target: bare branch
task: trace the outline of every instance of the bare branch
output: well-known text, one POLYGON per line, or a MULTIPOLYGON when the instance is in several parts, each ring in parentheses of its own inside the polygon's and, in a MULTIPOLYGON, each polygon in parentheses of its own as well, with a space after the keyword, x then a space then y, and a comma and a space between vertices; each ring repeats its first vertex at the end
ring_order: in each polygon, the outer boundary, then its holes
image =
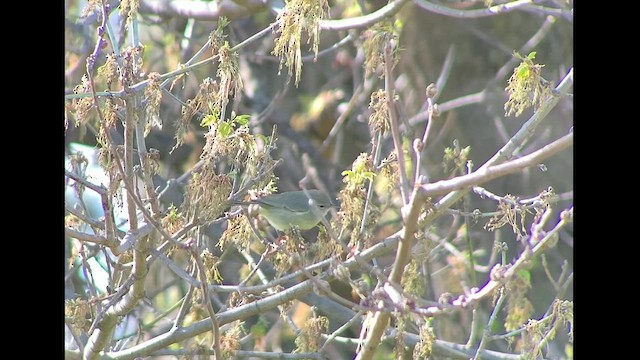
POLYGON ((165 17, 181 17, 192 18, 198 20, 217 20, 220 16, 224 16, 230 19, 245 17, 263 10, 267 5, 264 1, 258 0, 253 0, 235 1, 229 0, 206 2, 182 0, 158 1, 145 0, 140 2, 140 13, 154 14, 165 17))
POLYGON ((394 61, 392 55, 393 44, 389 41, 384 48, 385 84, 385 90, 391 131, 398 161, 400 185, 403 203, 407 205, 410 188, 408 184, 402 139, 400 135, 400 121, 396 110, 395 99, 396 95, 395 90, 393 72, 394 61))
POLYGON ((535 1, 533 0, 520 0, 509 2, 504 4, 500 4, 481 9, 466 10, 462 10, 450 8, 443 5, 436 4, 426 0, 412 0, 415 4, 424 9, 438 14, 458 18, 478 18, 492 16, 506 13, 517 10, 523 10, 558 16, 562 16, 568 20, 572 20, 573 16, 572 12, 568 12, 561 9, 546 8, 534 5, 535 1))
POLYGON ((567 148, 573 144, 573 133, 570 133, 550 144, 535 152, 517 159, 498 165, 483 167, 470 174, 457 177, 450 180, 444 180, 419 186, 419 190, 424 196, 431 197, 477 185, 508 174, 516 172, 524 168, 538 165, 544 160, 567 148))

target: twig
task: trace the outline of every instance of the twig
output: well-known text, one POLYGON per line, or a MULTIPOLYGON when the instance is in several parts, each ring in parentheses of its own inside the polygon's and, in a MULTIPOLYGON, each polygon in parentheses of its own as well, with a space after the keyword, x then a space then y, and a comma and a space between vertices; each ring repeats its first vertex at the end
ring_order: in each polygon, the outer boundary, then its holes
MULTIPOLYGON (((306 55, 301 57, 301 62, 316 62, 320 58, 335 51, 353 40, 352 34, 348 34, 348 35, 332 45, 319 51, 316 56, 316 53, 306 55)), ((272 62, 280 62, 280 57, 271 55, 267 55, 260 53, 254 54, 256 60, 261 61, 265 60, 272 62)))
MULTIPOLYGON (((93 272, 91 268, 87 262, 87 256, 84 243, 79 251, 80 258, 82 263, 82 271, 90 294, 93 299, 98 297, 96 289, 95 289, 93 272)), ((98 312, 100 312, 101 304, 96 302, 97 309, 98 307, 98 312)))
MULTIPOLYGON (((130 312, 144 295, 144 284, 148 270, 145 259, 145 252, 148 245, 147 239, 143 238, 138 244, 134 252, 134 265, 130 279, 135 279, 131 285, 131 289, 118 305, 99 313, 92 325, 93 332, 87 342, 83 354, 85 360, 92 360, 97 358, 100 351, 105 348, 112 335, 112 329, 117 325, 118 317, 130 312)), ((95 58, 87 61, 87 75, 90 81, 93 100, 100 122, 105 124, 105 119, 99 106, 98 100, 95 89, 95 83, 93 77, 93 69, 95 58)), ((126 172, 119 154, 115 147, 109 131, 105 131, 109 147, 120 174, 125 177, 126 172)), ((133 187, 130 182, 131 178, 122 178, 130 199, 137 204, 145 215, 145 210, 139 200, 134 195, 133 187)), ((102 6, 103 20, 103 27, 108 15, 107 6, 104 2, 102 6)), ((109 221, 106 221, 108 239, 113 233, 113 229, 109 229, 109 221)), ((130 219, 130 223, 135 230, 135 219, 130 219)), ((105 200, 103 206, 111 203, 105 200)), ((105 211, 105 217, 111 214, 105 211)), ((97 43, 101 43, 101 36, 97 43)), ((147 221, 153 222, 151 218, 147 221)))
MULTIPOLYGON (((96 185, 92 183, 72 172, 65 169, 65 175, 68 177, 98 193, 101 198, 101 204, 104 215, 104 227, 107 239, 115 239, 117 229, 114 222, 113 211, 113 207, 111 201, 111 197, 105 187, 96 185)), ((82 202, 82 198, 78 196, 81 203, 84 208, 84 202, 82 202)), ((96 107, 99 112, 99 108, 96 105, 96 107)))
POLYGON ((319 353, 282 353, 266 352, 254 351, 236 350, 233 355, 243 358, 253 358, 276 359, 310 359, 325 360, 327 357, 319 353))
POLYGON ((435 85, 431 84, 427 87, 426 94, 428 107, 427 108, 427 112, 428 116, 425 129, 421 140, 415 139, 413 145, 413 149, 415 153, 416 159, 414 167, 415 171, 414 184, 421 182, 429 182, 429 178, 426 172, 422 175, 421 174, 422 163, 421 162, 422 153, 425 151, 429 136, 432 133, 435 108, 434 107, 434 100, 440 91, 435 85), (421 176, 425 177, 421 180, 421 176))
MULTIPOLYGON (((443 92, 452 69, 456 53, 454 43, 449 48, 441 70, 437 80, 435 84, 436 94, 432 97, 432 102, 435 103, 443 92)), ((422 106, 418 113, 407 120, 407 124, 414 125, 419 122, 426 119, 428 115, 429 102, 425 101, 422 106)), ((437 109, 441 112, 440 108, 437 109)))
POLYGON ((335 137, 338 133, 344 123, 359 102, 359 101, 362 96, 362 84, 359 84, 353 94, 346 106, 345 110, 341 113, 336 121, 332 127, 329 133, 323 141, 321 145, 318 149, 318 153, 322 153, 327 150, 327 149, 335 137))
MULTIPOLYGON (((142 166, 141 177, 142 177, 147 200, 151 207, 151 215, 155 217, 159 215, 160 213, 158 198, 153 185, 152 177, 153 173, 152 168, 151 159, 146 147, 144 129, 145 125, 145 121, 138 120, 135 125, 135 130, 137 146, 137 151, 139 159, 139 162, 142 166)), ((150 119, 146 119, 145 120, 150 121, 150 119)))
MULTIPOLYGON (((527 54, 539 44, 546 36, 556 22, 556 17, 548 16, 542 25, 538 30, 518 51, 521 54, 527 54)), ((497 72, 493 79, 489 82, 488 86, 492 86, 500 81, 511 72, 516 64, 521 60, 514 56, 511 56, 509 60, 497 72)))
POLYGON ((96 185, 88 181, 82 177, 70 171, 65 169, 65 176, 66 176, 96 192, 101 195, 107 193, 107 189, 105 187, 98 185, 96 185))
POLYGON ((443 180, 436 182, 419 186, 418 188, 420 193, 427 197, 431 197, 474 186, 505 175, 516 172, 527 167, 535 166, 545 159, 546 159, 565 149, 573 144, 573 133, 569 133, 563 137, 530 154, 514 160, 509 161, 503 164, 486 167, 484 166, 470 174, 461 176, 448 180, 443 180))
POLYGON ((364 28, 374 24, 386 18, 391 17, 397 13, 409 0, 395 0, 374 12, 366 15, 352 18, 335 20, 320 20, 319 25, 321 30, 334 30, 334 31, 364 28))
MULTIPOLYGON (((82 353, 84 350, 84 345, 82 341, 79 337, 72 329, 72 325, 69 318, 66 317, 64 318, 65 324, 69 330, 69 334, 70 332, 74 341, 78 347, 79 352, 82 353)), ((67 348, 65 345, 65 349, 67 348)))
MULTIPOLYGON (((99 229, 104 230, 105 227, 103 222, 98 221, 91 218, 69 206, 65 203, 65 211, 76 217, 93 228, 95 229, 99 229)), ((120 230, 118 230, 118 232, 124 234, 124 232, 120 230)))
POLYGON ((523 252, 519 258, 515 261, 513 265, 509 267, 501 275, 499 280, 491 280, 480 290, 464 300, 471 303, 487 296, 495 290, 501 283, 514 276, 518 270, 522 267, 525 262, 545 250, 547 243, 557 236, 558 231, 572 221, 573 215, 573 207, 572 207, 563 211, 560 216, 561 219, 555 227, 551 230, 529 251, 523 252))
POLYGON ((113 243, 112 243, 106 238, 102 236, 89 234, 82 232, 66 227, 65 228, 65 235, 76 239, 82 242, 88 242, 109 247, 113 247, 113 243))
POLYGON ((325 349, 333 340, 335 338, 341 333, 351 326, 354 323, 361 318, 362 314, 364 314, 364 310, 359 310, 354 316, 329 335, 325 340, 324 344, 322 346, 318 351, 319 353, 323 353, 325 349))
MULTIPOLYGON (((266 258, 270 252, 270 248, 271 244, 266 242, 265 246, 265 250, 262 254, 258 262, 259 263, 253 263, 252 270, 237 286, 238 289, 242 289, 245 285, 256 273, 260 273, 260 275, 264 275, 259 271, 259 268, 266 258)), ((245 257, 251 260, 251 264, 253 262, 251 256, 247 256, 246 252, 243 249, 242 253, 245 257)), ((266 279, 264 276, 260 276, 260 277, 264 284, 266 279)))
MULTIPOLYGON (((244 319, 264 312, 286 302, 300 298, 312 291, 314 285, 309 279, 278 293, 251 303, 234 308, 219 314, 217 318, 220 326, 238 320, 244 319)), ((210 319, 204 319, 179 330, 171 330, 145 342, 121 351, 104 353, 106 357, 123 360, 132 359, 169 346, 171 344, 187 339, 211 329, 210 319)), ((373 246, 364 250, 358 255, 362 260, 367 261, 388 252, 395 247, 399 240, 401 231, 392 235, 373 246)), ((456 344, 436 340, 435 347, 439 349, 448 349, 456 344)), ((352 258, 342 263, 346 267, 352 269, 360 265, 356 259, 352 258)), ((306 267, 311 271, 317 264, 306 267)), ((327 264, 330 260, 321 262, 327 264)), ((514 356, 510 359, 518 358, 514 356)))
POLYGON ((201 281, 195 278, 195 274, 191 275, 189 274, 174 262, 162 253, 154 249, 150 252, 153 254, 163 262, 165 263, 165 265, 179 277, 187 282, 192 287, 202 287, 201 281))
POLYGON ((479 92, 463 96, 441 103, 439 103, 438 108, 441 114, 442 113, 461 107, 469 105, 483 102, 486 98, 486 91, 484 90, 479 92))
POLYGON ((385 80, 385 85, 386 101, 389 115, 390 127, 398 161, 400 186, 403 204, 406 205, 409 200, 409 186, 407 178, 405 158, 404 157, 404 150, 399 128, 399 120, 395 105, 395 90, 393 78, 393 62, 392 53, 393 45, 389 42, 385 45, 384 52, 385 80))
POLYGON ((436 91, 432 98, 433 103, 437 102, 437 101, 444 90, 446 86, 447 81, 452 70, 456 54, 455 45, 451 44, 449 48, 441 70, 437 80, 435 84, 436 91))
MULTIPOLYGON (((367 186, 367 192, 365 202, 363 208, 363 212, 362 217, 358 231, 357 242, 355 245, 355 253, 360 252, 364 244, 362 243, 360 235, 364 232, 364 228, 368 221, 367 216, 369 212, 367 210, 371 203, 373 195, 373 181, 369 180, 367 186)), ((383 134, 380 130, 376 135, 376 139, 374 145, 375 149, 371 149, 375 151, 374 152, 373 166, 377 166, 380 162, 382 139, 383 134)))
MULTIPOLYGON (((494 324, 497 319, 497 316, 502 309, 502 305, 506 298, 503 287, 499 289, 500 294, 493 309, 486 327, 483 327, 484 331, 479 345, 476 350, 473 360, 479 360, 481 352, 486 346, 490 339, 490 332, 494 324)), ((470 337, 469 341, 471 341, 466 345, 471 345, 472 338, 470 337)))
MULTIPOLYGON (((431 193, 422 189, 430 184, 416 187, 403 214, 404 227, 400 232, 400 238, 395 260, 389 278, 400 283, 405 266, 408 261, 411 247, 422 207, 431 193)), ((482 173, 486 169, 511 157, 516 149, 533 134, 533 130, 546 116, 559 101, 559 96, 549 96, 534 114, 512 138, 507 144, 473 174, 464 176, 473 176, 477 173, 482 173)), ((363 350, 356 356, 357 360, 368 360, 373 357, 390 317, 389 313, 377 312, 371 320, 373 324, 370 329, 363 350)), ((449 208, 464 195, 466 191, 452 191, 437 203, 434 210, 427 215, 421 226, 426 227, 430 226, 443 210, 449 208)), ((469 298, 454 303, 462 306, 488 295, 500 284, 496 282, 490 286, 486 286, 477 293, 472 294, 469 298)), ((562 94, 567 92, 573 81, 573 68, 555 89, 556 94, 562 94)), ((556 141, 555 145, 569 145, 565 142, 572 142, 572 137, 567 139, 568 134, 563 140, 556 141)))
MULTIPOLYGON (((197 286, 190 285, 186 295, 184 296, 183 301, 180 308, 178 313, 174 321, 172 329, 177 329, 182 327, 184 319, 188 313, 188 312, 191 307, 191 301, 194 291, 197 286)), ((191 273, 191 277, 195 277, 197 270, 194 266, 191 273)))
POLYGON ((115 294, 114 293, 108 303, 103 306, 103 311, 99 312, 94 320, 91 325, 87 333, 91 334, 102 320, 104 316, 106 311, 122 299, 128 292, 130 288, 134 281, 133 277, 128 277, 126 281, 122 284, 115 294))
MULTIPOLYGON (((122 172, 123 179, 131 181, 138 179, 134 175, 133 148, 133 137, 137 114, 137 99, 135 95, 130 95, 125 98, 125 107, 126 111, 125 115, 124 132, 124 172, 122 172)), ((129 229, 136 230, 138 227, 138 223, 136 209, 137 201, 133 200, 136 198, 136 191, 137 187, 132 186, 126 190, 127 209, 129 225, 129 229)), ((128 85, 124 84, 125 89, 128 85)), ((114 151, 117 152, 117 147, 114 151)), ((131 56, 134 57, 133 53, 131 56)))
POLYGON ((202 298, 208 312, 213 334, 212 347, 215 351, 213 359, 222 359, 222 354, 220 344, 220 330, 216 315, 213 309, 207 284, 207 279, 206 270, 195 245, 195 244, 190 247, 190 251, 198 270, 200 281, 200 286, 202 293, 202 298))
POLYGON ((144 13, 155 14, 164 17, 177 17, 192 18, 196 20, 210 21, 215 20, 222 16, 230 18, 238 18, 247 16, 266 7, 267 3, 259 0, 249 0, 238 3, 232 1, 226 0, 218 2, 197 2, 189 1, 173 0, 171 1, 140 1, 140 11, 144 13))
POLYGON ((569 274, 566 280, 560 287, 560 288, 557 292, 557 298, 561 298, 565 296, 564 295, 569 288, 573 281, 573 273, 572 273, 570 274, 569 274))
MULTIPOLYGON (((66 100, 76 99, 93 96, 104 96, 123 97, 132 92, 137 92, 142 90, 149 85, 150 81, 149 78, 129 87, 128 92, 124 90, 116 91, 115 92, 109 91, 89 93, 68 94, 64 95, 66 100)), ((200 61, 164 74, 160 76, 160 80, 163 80, 162 87, 166 86, 173 77, 183 74, 209 64, 220 55, 217 54, 200 61)), ((262 30, 230 49, 231 52, 236 52, 243 48, 252 42, 265 35, 277 25, 275 23, 262 30)))
MULTIPOLYGON (((486 91, 484 90, 479 92, 463 96, 438 104, 438 110, 440 114, 442 114, 448 111, 461 107, 474 104, 481 103, 486 100, 486 91)), ((429 115, 428 112, 420 112, 408 120, 409 125, 415 125, 427 119, 429 115)))
MULTIPOLYGON (((413 0, 414 3, 425 10, 438 14, 458 18, 480 18, 502 14, 517 10, 529 10, 538 8, 532 4, 535 2, 532 0, 518 0, 503 4, 500 4, 481 9, 464 10, 454 9, 424 0, 413 0)), ((562 16, 565 12, 559 9, 552 9, 554 10, 558 10, 558 15, 562 16)), ((552 10, 549 8, 545 8, 545 10, 552 10)))

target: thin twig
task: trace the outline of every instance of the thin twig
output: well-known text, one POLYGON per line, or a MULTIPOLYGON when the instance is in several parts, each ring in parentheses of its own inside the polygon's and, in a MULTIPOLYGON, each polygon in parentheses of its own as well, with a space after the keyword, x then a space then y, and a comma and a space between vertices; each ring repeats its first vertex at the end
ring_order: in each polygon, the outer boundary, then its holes
POLYGON ((569 133, 561 138, 532 153, 517 159, 502 164, 487 167, 483 166, 475 172, 448 180, 443 180, 436 182, 419 186, 419 190, 425 197, 431 197, 477 185, 502 176, 516 172, 527 167, 535 166, 544 160, 567 148, 573 144, 573 133, 569 133))
MULTIPOLYGON (((209 64, 214 60, 218 58, 219 54, 217 54, 200 61, 164 74, 159 77, 163 81, 162 86, 166 86, 170 81, 169 80, 177 76, 188 72, 209 64)), ((123 90, 112 92, 113 91, 96 92, 95 91, 95 96, 104 96, 123 97, 129 93, 141 91, 149 85, 150 81, 149 78, 129 87, 128 93, 123 90)), ((254 41, 265 35, 277 25, 275 23, 262 30, 230 49, 231 52, 236 52, 248 45, 254 41)), ((93 95, 92 93, 79 93, 77 94, 66 94, 64 99, 68 100, 89 97, 93 95)))
MULTIPOLYGON (((180 308, 178 313, 174 321, 172 329, 178 329, 183 326, 183 322, 190 309, 192 304, 191 305, 192 298, 194 291, 197 287, 197 286, 190 285, 186 295, 184 296, 183 301, 180 308)), ((194 266, 190 275, 195 278, 197 270, 194 266)))
MULTIPOLYGON (((556 21, 556 17, 548 16, 538 30, 518 51, 518 53, 526 55, 538 45, 546 36, 552 28, 556 21)), ((517 63, 522 61, 515 56, 511 56, 509 60, 498 70, 492 80, 488 83, 488 88, 500 82, 511 72, 517 63)))
MULTIPOLYGON (((99 229, 104 230, 105 227, 103 222, 98 221, 91 218, 69 206, 65 202, 65 211, 76 217, 84 223, 90 226, 95 229, 99 229)), ((124 234, 124 232, 118 229, 119 233, 124 234)))
POLYGON ((317 353, 323 353, 325 349, 337 336, 348 328, 358 320, 360 320, 365 311, 359 310, 354 316, 329 335, 325 340, 324 344, 320 348, 317 353))
MULTIPOLYGON (((494 5, 487 8, 467 10, 454 9, 424 0, 413 0, 414 3, 425 10, 438 14, 458 18, 480 18, 502 14, 517 10, 528 10, 533 11, 539 7, 533 5, 534 1, 532 0, 518 0, 503 4, 494 5)), ((551 10, 557 10, 557 16, 567 16, 565 11, 560 9, 544 8, 546 14, 551 10)))
MULTIPOLYGON (((422 188, 429 185, 420 186, 415 189, 403 214, 404 226, 400 233, 400 238, 395 260, 391 272, 390 277, 393 281, 400 282, 405 266, 408 262, 413 240, 421 210, 423 205, 431 194, 422 188)), ((466 176, 472 176, 476 173, 482 173, 485 169, 497 164, 511 157, 515 150, 531 136, 535 128, 559 101, 561 97, 553 95, 546 99, 536 112, 511 139, 508 143, 474 173, 466 176)), ((390 314, 382 312, 376 312, 371 319, 372 323, 365 344, 355 359, 362 360, 369 360, 373 357, 389 320, 390 314)), ((449 208, 467 192, 460 190, 449 193, 435 205, 435 209, 427 215, 420 225, 424 227, 430 226, 443 210, 449 208)), ((501 283, 497 282, 490 282, 491 286, 486 286, 478 292, 460 300, 454 301, 456 305, 464 306, 488 295, 501 283)), ((555 94, 566 94, 573 81, 573 68, 555 89, 555 94)), ((573 140, 569 135, 553 144, 567 147, 573 140)), ((515 266, 506 271, 508 272, 517 266, 515 266)), ((563 227, 566 222, 561 221, 563 227)), ((566 214, 567 221, 570 216, 566 214)))
MULTIPOLYGON (((484 329, 480 343, 476 349, 475 354, 472 360, 479 360, 481 352, 486 346, 490 339, 490 332, 498 316, 502 309, 502 305, 506 298, 503 287, 499 291, 499 296, 493 309, 486 327, 482 327, 484 329)), ((466 344, 471 347, 473 339, 470 336, 469 342, 466 344)), ((473 327, 476 324, 472 324, 473 327)), ((474 316, 474 321, 476 318, 474 316)))
POLYGON ((189 274, 178 265, 162 253, 154 249, 150 252, 153 254, 159 259, 172 271, 179 277, 187 282, 192 287, 201 287, 201 282, 195 276, 189 274))
MULTIPOLYGON (((73 325, 71 323, 69 318, 66 317, 64 318, 65 324, 69 330, 69 333, 71 333, 73 339, 77 346, 80 353, 83 353, 84 349, 84 345, 82 341, 79 337, 72 329, 73 325)), ((64 347, 67 348, 67 346, 64 347)))
POLYGON ((522 267, 525 262, 537 255, 546 249, 548 243, 557 236, 558 231, 572 221, 573 217, 573 207, 572 207, 563 211, 560 216, 561 219, 553 229, 547 232, 545 236, 529 251, 525 251, 521 255, 501 276, 500 280, 491 280, 477 292, 473 294, 467 299, 464 301, 471 302, 476 301, 487 296, 495 290, 501 283, 514 276, 518 270, 522 267))
MULTIPOLYGON (((254 263, 250 264, 252 268, 251 272, 237 285, 237 289, 242 289, 251 279, 256 273, 259 273, 259 269, 261 265, 266 259, 268 255, 273 251, 270 248, 270 244, 267 243, 265 249, 260 258, 258 263, 254 263)), ((244 250, 242 250, 243 255, 247 258, 253 260, 244 250)), ((266 279, 264 276, 260 276, 264 284, 266 279)), ((264 275, 261 273, 260 271, 260 275, 264 275)))
POLYGON ((80 176, 70 171, 65 169, 65 176, 66 176, 96 192, 101 195, 107 193, 107 189, 103 186, 99 185, 96 185, 92 183, 80 176))
MULTIPOLYGON (((470 105, 484 102, 486 98, 486 90, 484 90, 479 92, 463 96, 438 104, 438 112, 441 114, 454 109, 470 105)), ((411 117, 408 121, 409 125, 415 125, 427 119, 429 115, 428 112, 423 111, 411 117)))
MULTIPOLYGON (((124 171, 121 176, 130 181, 137 181, 137 177, 134 176, 133 146, 135 125, 137 121, 137 106, 138 100, 135 95, 130 95, 125 98, 125 107, 126 111, 125 115, 124 132, 124 171)), ((127 210, 130 229, 135 230, 138 228, 138 223, 136 211, 136 191, 137 187, 133 186, 126 191, 127 210)), ((125 88, 128 86, 125 83, 125 88)), ((132 53, 132 59, 134 56, 132 53)))
POLYGON ((197 267, 200 280, 200 286, 202 293, 202 298, 209 315, 210 322, 212 326, 213 338, 211 347, 215 350, 214 359, 222 359, 222 354, 220 344, 220 330, 216 315, 213 309, 207 283, 207 279, 206 270, 195 245, 192 245, 190 249, 191 254, 197 267))
MULTIPOLYGON (((301 62, 316 62, 318 59, 335 51, 353 40, 352 34, 348 34, 348 35, 332 45, 319 51, 316 56, 315 52, 301 57, 301 62)), ((260 53, 255 53, 254 56, 256 61, 265 61, 275 62, 279 63, 281 61, 280 57, 271 55, 267 55, 260 53)))
POLYGON ((404 157, 404 150, 399 128, 400 127, 399 120, 395 105, 395 90, 393 78, 393 59, 392 54, 393 46, 390 42, 385 45, 384 52, 385 82, 386 103, 387 103, 390 127, 398 161, 400 186, 401 193, 403 204, 406 205, 409 200, 409 186, 407 178, 405 158, 404 157))
POLYGON ((332 20, 320 20, 319 24, 320 30, 332 30, 336 31, 354 29, 364 28, 374 24, 386 18, 389 18, 396 14, 409 0, 396 0, 391 2, 374 12, 369 14, 357 17, 344 19, 332 20))
POLYGON ((423 152, 425 151, 428 140, 433 128, 434 112, 436 111, 434 107, 434 100, 440 91, 436 86, 432 84, 427 87, 426 94, 428 107, 427 108, 427 112, 428 116, 425 129, 421 140, 414 140, 413 149, 415 153, 416 159, 414 167, 415 171, 414 180, 414 184, 421 182, 429 182, 429 177, 425 170, 421 175, 422 164, 421 160, 423 152), (424 180, 421 180, 421 176, 423 176, 424 180))
POLYGON ((140 1, 140 13, 154 14, 162 17, 171 18, 190 18, 201 21, 211 21, 216 20, 223 16, 229 18, 238 18, 245 17, 266 8, 267 3, 259 0, 249 0, 238 3, 231 1, 200 2, 186 1, 173 1, 140 1))
MULTIPOLYGON (((369 180, 367 186, 367 192, 365 201, 362 213, 362 217, 358 231, 357 241, 355 245, 355 253, 360 252, 364 245, 360 236, 364 231, 365 226, 369 220, 367 218, 369 213, 368 208, 371 204, 373 196, 373 181, 369 180)), ((378 131, 376 135, 376 139, 374 145, 374 153, 373 166, 377 166, 380 162, 382 143, 382 131, 378 131)))
MULTIPOLYGON (((151 207, 151 213, 154 217, 159 215, 160 213, 158 198, 154 188, 152 179, 153 173, 152 168, 151 159, 146 147, 144 130, 145 126, 144 121, 138 120, 135 126, 135 130, 139 162, 142 166, 141 176, 143 181, 145 191, 147 200, 151 207)), ((146 119, 147 121, 151 121, 151 119, 146 119)))
POLYGON ((81 232, 71 228, 65 227, 65 235, 78 240, 82 242, 87 242, 105 246, 109 247, 113 247, 113 243, 112 243, 106 238, 102 236, 89 234, 87 233, 81 232))
POLYGON ((332 142, 335 137, 339 132, 346 120, 350 116, 352 112, 358 104, 363 94, 362 89, 362 84, 359 84, 354 92, 347 105, 345 109, 338 117, 338 118, 332 127, 328 135, 326 136, 321 145, 318 149, 318 153, 322 153, 327 150, 327 149, 332 142))
POLYGON ((276 359, 309 359, 326 360, 326 356, 322 354, 316 352, 302 353, 282 353, 254 351, 236 350, 233 355, 243 358, 253 358, 276 359))

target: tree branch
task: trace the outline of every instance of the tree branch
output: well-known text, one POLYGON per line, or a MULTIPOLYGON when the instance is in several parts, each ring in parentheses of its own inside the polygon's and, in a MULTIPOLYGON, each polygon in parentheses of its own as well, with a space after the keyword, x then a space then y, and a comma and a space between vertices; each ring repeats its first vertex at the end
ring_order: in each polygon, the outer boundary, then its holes
POLYGON ((565 149, 573 144, 573 133, 571 133, 530 154, 514 160, 498 165, 487 167, 483 167, 472 173, 454 178, 449 180, 443 180, 433 183, 419 186, 419 190, 425 196, 430 197, 467 188, 473 186, 516 172, 524 168, 534 166, 546 159, 565 149))
POLYGON ((560 16, 572 22, 573 16, 572 12, 565 11, 561 9, 549 8, 544 8, 534 5, 534 0, 519 0, 502 4, 491 6, 487 8, 467 10, 454 9, 425 0, 413 0, 413 2, 421 8, 428 11, 438 14, 456 18, 480 18, 502 14, 517 10, 534 11, 538 10, 542 13, 550 15, 560 16))
POLYGON ((267 1, 257 0, 249 0, 237 1, 227 0, 206 2, 200 1, 181 0, 161 1, 148 1, 141 1, 139 11, 143 13, 158 15, 164 17, 181 17, 190 18, 207 21, 217 20, 220 16, 224 16, 230 19, 235 19, 248 16, 267 8, 267 1))

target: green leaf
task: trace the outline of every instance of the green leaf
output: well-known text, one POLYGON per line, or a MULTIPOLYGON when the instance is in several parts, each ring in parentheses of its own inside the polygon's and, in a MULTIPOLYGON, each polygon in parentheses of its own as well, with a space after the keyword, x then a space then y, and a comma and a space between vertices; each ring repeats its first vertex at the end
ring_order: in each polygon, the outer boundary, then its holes
POLYGON ((525 269, 521 270, 520 269, 517 273, 520 278, 525 279, 529 281, 530 281, 531 275, 529 271, 525 269))
POLYGON ((267 329, 264 323, 262 323, 258 322, 250 328, 250 333, 256 338, 261 338, 266 335, 267 331, 267 329))
POLYGON ((201 121, 199 126, 206 127, 213 125, 218 120, 217 116, 214 114, 209 114, 211 115, 206 115, 201 121))
POLYGON ((222 32, 222 31, 226 26, 230 24, 230 22, 226 17, 222 16, 218 18, 217 30, 218 32, 222 32))
POLYGON ((523 64, 523 65, 520 66, 517 71, 518 73, 518 77, 521 79, 527 79, 530 75, 530 67, 523 64))
POLYGON ((373 172, 362 172, 362 175, 364 178, 372 181, 373 179, 377 174, 373 172))
POLYGON ((227 122, 223 122, 219 125, 218 129, 218 133, 224 138, 228 137, 233 131, 233 127, 227 122))
POLYGON ((234 118, 234 121, 243 126, 247 125, 249 123, 250 115, 244 114, 245 115, 240 115, 234 118))

